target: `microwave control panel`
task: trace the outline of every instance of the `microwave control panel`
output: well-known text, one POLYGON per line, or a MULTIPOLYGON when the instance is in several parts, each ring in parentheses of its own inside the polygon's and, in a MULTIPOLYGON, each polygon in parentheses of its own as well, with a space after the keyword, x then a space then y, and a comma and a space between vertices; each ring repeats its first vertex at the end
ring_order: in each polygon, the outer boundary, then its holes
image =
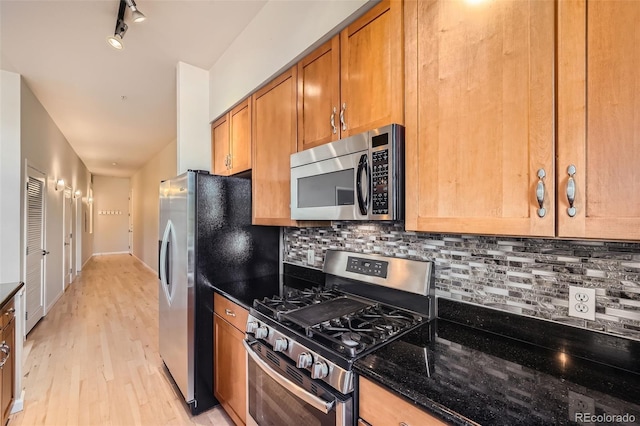
POLYGON ((389 178, 389 153, 388 149, 385 149, 372 152, 372 178, 373 182, 372 207, 372 213, 375 215, 384 215, 389 214, 389 192, 388 188, 389 178))

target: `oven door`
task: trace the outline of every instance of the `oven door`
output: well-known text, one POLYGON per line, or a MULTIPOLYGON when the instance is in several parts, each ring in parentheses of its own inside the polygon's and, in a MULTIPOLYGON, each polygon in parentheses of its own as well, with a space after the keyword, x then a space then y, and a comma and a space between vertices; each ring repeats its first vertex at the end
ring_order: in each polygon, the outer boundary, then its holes
POLYGON ((247 424, 263 426, 298 425, 338 426, 353 425, 352 395, 343 395, 333 390, 322 382, 310 379, 303 371, 297 369, 292 362, 273 351, 267 346, 255 340, 251 342, 243 341, 248 354, 247 371, 247 424))
MULTIPOLYGON (((314 161, 297 166, 291 168, 291 218, 295 220, 366 220, 370 213, 371 174, 370 161, 370 154, 368 149, 347 152, 327 158, 326 153, 314 155, 315 150, 328 150, 332 144, 324 145, 299 153, 304 157, 314 158, 314 161)), ((359 148, 367 143, 366 138, 354 138, 362 141, 351 148, 359 148)))

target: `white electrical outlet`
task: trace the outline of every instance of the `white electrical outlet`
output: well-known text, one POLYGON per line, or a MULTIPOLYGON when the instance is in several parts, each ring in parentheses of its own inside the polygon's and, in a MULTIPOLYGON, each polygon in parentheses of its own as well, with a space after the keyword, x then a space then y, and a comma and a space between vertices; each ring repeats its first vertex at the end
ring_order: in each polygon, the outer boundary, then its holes
POLYGON ((591 320, 595 320, 596 294, 596 289, 573 286, 569 286, 569 316, 571 316, 591 320))
POLYGON ((308 249, 307 254, 307 264, 310 265, 314 265, 315 261, 315 253, 313 249, 308 249))

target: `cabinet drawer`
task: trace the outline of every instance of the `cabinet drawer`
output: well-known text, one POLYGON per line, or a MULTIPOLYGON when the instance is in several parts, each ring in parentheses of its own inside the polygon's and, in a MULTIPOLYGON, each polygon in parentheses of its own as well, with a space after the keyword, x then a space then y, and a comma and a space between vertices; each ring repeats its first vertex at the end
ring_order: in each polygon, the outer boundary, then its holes
POLYGON ((248 315, 248 311, 244 308, 231 301, 218 293, 214 293, 214 312, 238 329, 244 333, 246 326, 248 315))
POLYGON ((395 425, 403 424, 408 426, 421 425, 446 425, 446 423, 424 411, 393 393, 374 383, 360 376, 359 381, 359 417, 372 426, 395 425))
POLYGON ((14 299, 9 300, 0 311, 0 329, 2 329, 9 324, 11 320, 15 317, 15 304, 14 299))

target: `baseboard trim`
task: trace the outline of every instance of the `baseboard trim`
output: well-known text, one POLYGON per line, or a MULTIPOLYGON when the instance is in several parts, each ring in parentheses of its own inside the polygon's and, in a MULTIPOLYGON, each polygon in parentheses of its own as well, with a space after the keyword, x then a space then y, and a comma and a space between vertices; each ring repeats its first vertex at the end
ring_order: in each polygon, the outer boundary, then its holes
POLYGON ((19 398, 14 399, 14 401, 11 409, 10 414, 13 414, 22 411, 24 407, 25 391, 23 388, 22 390, 19 398))
POLYGON ((157 271, 147 264, 141 259, 137 256, 135 254, 131 253, 132 257, 133 257, 138 260, 138 261, 142 263, 143 267, 144 266, 152 272, 156 274, 157 274, 157 271))
POLYGON ((112 255, 121 254, 129 254, 129 251, 119 251, 117 252, 109 252, 95 253, 94 252, 92 256, 112 255))

